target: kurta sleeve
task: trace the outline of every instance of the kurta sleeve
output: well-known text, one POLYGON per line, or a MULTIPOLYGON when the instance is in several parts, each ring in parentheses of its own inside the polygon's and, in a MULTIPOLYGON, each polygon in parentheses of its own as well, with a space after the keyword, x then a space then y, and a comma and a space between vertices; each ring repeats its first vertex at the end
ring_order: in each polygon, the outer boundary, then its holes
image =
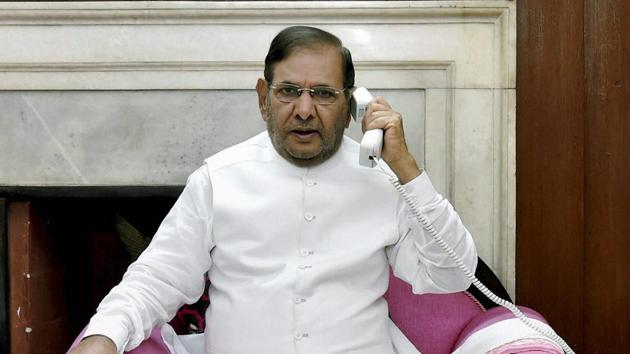
MULTIPOLYGON (((467 289, 471 283, 453 261, 431 237, 430 235, 415 218, 401 197, 398 207, 398 227, 399 237, 398 242, 387 248, 388 257, 394 273, 398 277, 412 285, 413 292, 418 294, 425 293, 443 293, 461 291, 467 289)), ((474 274, 477 262, 477 254, 473 239, 450 203, 435 190, 426 172, 403 186, 412 199, 416 201, 419 208, 430 221, 440 236, 456 253, 474 274)))
POLYGON ((205 282, 204 275, 210 268, 212 263, 210 252, 214 246, 212 238, 212 189, 207 169, 203 166, 190 176, 182 193, 164 220, 147 248, 125 273, 120 284, 113 288, 98 306, 97 313, 92 317, 84 336, 99 334, 107 336, 115 342, 119 353, 135 348, 148 336, 155 325, 170 320, 181 305, 195 302, 203 293, 205 282))

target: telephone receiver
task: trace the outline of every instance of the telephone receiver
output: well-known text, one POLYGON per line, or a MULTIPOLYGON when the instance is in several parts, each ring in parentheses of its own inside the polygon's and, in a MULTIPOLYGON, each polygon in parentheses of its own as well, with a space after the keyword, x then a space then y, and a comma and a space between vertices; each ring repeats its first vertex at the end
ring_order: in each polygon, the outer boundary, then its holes
MULTIPOLYGON (((368 167, 376 167, 376 161, 381 158, 382 147, 383 143, 383 129, 374 129, 366 131, 360 144, 359 164, 368 167)), ((364 117, 368 106, 373 97, 365 87, 357 87, 353 93, 350 102, 350 114, 356 122, 360 123, 364 117)))

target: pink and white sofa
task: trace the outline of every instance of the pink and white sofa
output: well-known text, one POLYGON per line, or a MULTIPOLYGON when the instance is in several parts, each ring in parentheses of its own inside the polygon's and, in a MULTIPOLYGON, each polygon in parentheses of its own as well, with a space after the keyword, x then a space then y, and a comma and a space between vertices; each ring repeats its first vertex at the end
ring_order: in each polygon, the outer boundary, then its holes
MULTIPOLYGON (((479 353, 500 354, 562 354, 563 352, 558 345, 524 325, 507 310, 493 304, 474 288, 470 288, 466 291, 449 294, 430 294, 416 295, 411 292, 411 287, 396 277, 391 276, 389 289, 385 295, 389 305, 391 319, 414 347, 422 354, 475 354, 479 353)), ((170 325, 180 334, 190 327, 203 332, 203 314, 207 305, 205 296, 199 303, 183 308, 170 325)), ((170 327, 165 332, 160 326, 153 329, 150 337, 137 348, 127 353, 136 354, 169 354, 170 351, 162 337, 175 334, 170 327)), ((485 285, 502 298, 509 299, 508 294, 491 270, 479 259, 476 275, 485 285)), ((520 307, 521 311, 529 318, 546 325, 544 317, 532 309, 520 307)), ((76 346, 82 337, 81 333, 70 348, 76 346)))

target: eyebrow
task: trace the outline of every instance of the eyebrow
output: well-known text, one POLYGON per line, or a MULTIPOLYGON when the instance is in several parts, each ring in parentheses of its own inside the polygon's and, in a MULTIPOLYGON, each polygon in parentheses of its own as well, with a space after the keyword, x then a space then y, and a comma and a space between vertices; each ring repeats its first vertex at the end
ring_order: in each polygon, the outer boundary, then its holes
MULTIPOLYGON (((335 86, 327 84, 317 84, 312 86, 309 88, 318 87, 322 87, 335 88, 335 86)), ((298 87, 302 87, 302 86, 293 82, 289 81, 282 81, 278 83, 281 84, 287 84, 292 85, 298 87)))

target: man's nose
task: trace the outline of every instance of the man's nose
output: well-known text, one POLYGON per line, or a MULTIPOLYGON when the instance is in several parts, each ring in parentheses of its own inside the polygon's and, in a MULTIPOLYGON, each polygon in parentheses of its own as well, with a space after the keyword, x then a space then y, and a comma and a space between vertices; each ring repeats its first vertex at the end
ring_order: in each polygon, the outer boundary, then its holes
POLYGON ((303 120, 306 120, 314 116, 315 103, 312 97, 309 92, 303 92, 295 101, 296 117, 303 120))

